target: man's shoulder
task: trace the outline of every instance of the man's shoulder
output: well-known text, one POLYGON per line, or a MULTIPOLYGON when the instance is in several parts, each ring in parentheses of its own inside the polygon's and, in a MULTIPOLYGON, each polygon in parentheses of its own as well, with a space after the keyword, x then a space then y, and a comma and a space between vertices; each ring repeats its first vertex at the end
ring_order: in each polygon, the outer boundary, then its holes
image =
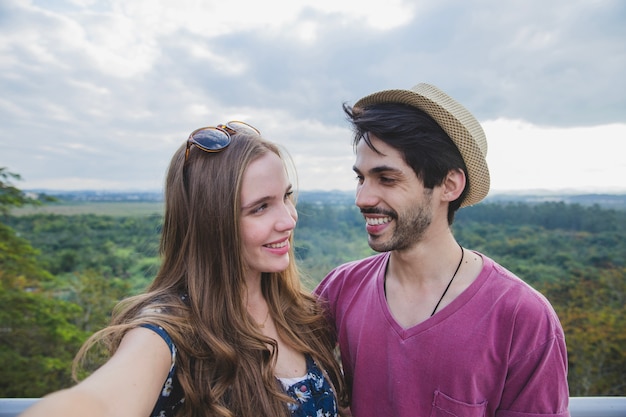
POLYGON ((329 272, 317 287, 316 292, 340 291, 347 286, 357 286, 361 285, 365 282, 374 281, 379 272, 381 267, 383 268, 388 258, 387 252, 370 256, 366 258, 352 261, 339 265, 329 272))
POLYGON ((499 278, 500 285, 507 288, 511 291, 518 292, 522 295, 527 295, 532 297, 530 298, 543 298, 543 296, 532 286, 518 275, 496 261, 487 258, 490 262, 486 263, 486 267, 491 269, 491 274, 499 278))
POLYGON ((538 318, 543 316, 551 322, 557 317, 550 302, 543 294, 521 278, 500 264, 486 257, 485 267, 488 271, 490 275, 489 284, 488 285, 493 293, 501 293, 505 297, 499 297, 501 303, 506 304, 518 315, 538 318))
POLYGON ((336 267, 326 276, 329 277, 345 277, 360 276, 364 275, 367 276, 371 275, 387 262, 388 257, 388 253, 380 253, 361 259, 347 262, 336 267))

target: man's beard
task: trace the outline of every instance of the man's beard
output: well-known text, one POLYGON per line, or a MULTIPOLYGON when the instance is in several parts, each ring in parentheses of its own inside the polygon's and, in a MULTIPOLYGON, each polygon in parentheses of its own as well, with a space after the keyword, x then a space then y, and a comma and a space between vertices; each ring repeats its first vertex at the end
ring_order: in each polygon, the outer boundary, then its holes
POLYGON ((424 194, 424 199, 421 204, 412 207, 403 214, 398 214, 397 212, 389 213, 391 217, 395 220, 395 227, 392 236, 384 242, 382 236, 368 236, 368 242, 371 248, 378 252, 386 252, 396 250, 404 250, 409 248, 420 241, 423 237, 426 230, 432 221, 432 212, 430 205, 432 194, 427 191, 424 194))

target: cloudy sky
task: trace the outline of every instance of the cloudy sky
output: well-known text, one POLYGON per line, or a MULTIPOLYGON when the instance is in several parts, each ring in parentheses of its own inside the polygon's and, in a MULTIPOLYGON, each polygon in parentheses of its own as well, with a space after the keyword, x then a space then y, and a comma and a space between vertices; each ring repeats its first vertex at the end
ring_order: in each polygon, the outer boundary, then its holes
POLYGON ((283 144, 296 160, 301 190, 354 189, 355 181, 351 168, 354 158, 350 142, 350 131, 340 108, 343 101, 352 104, 362 96, 382 89, 408 88, 422 81, 434 84, 462 103, 479 119, 487 135, 493 191, 538 190, 626 191, 626 2, 619 0, 389 0, 383 1, 331 0, 0 0, 0 166, 24 178, 14 184, 23 189, 160 190, 170 156, 195 128, 240 118, 259 128, 267 138, 283 144))

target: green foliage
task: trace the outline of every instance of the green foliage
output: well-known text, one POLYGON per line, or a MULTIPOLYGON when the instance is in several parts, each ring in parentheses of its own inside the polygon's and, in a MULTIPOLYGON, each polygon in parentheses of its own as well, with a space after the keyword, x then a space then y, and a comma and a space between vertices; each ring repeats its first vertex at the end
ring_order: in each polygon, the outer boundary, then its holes
POLYGON ((43 201, 47 202, 56 200, 52 197, 42 195, 35 197, 28 196, 22 191, 14 186, 11 181, 14 180, 21 180, 21 176, 7 171, 6 167, 0 167, 0 215, 7 215, 10 209, 16 207, 21 207, 25 205, 40 205, 43 201))
POLYGON ((125 217, 101 216, 86 214, 74 216, 65 216, 53 214, 41 214, 8 218, 6 223, 17 229, 40 249, 41 253, 39 260, 50 272, 58 276, 89 271, 93 271, 106 279, 118 279, 124 281, 136 291, 142 290, 152 277, 146 275, 146 261, 152 265, 158 253, 160 226, 160 216, 156 215, 141 217, 137 216, 125 217), (143 269, 136 265, 143 264, 143 269))
POLYGON ((6 215, 11 207, 19 207, 31 201, 22 191, 12 185, 10 181, 11 179, 15 180, 19 180, 22 178, 17 174, 6 171, 6 167, 0 167, 0 214, 6 215))
POLYGON ((515 203, 504 205, 481 205, 460 211, 454 228, 456 237, 466 246, 480 251, 495 259, 547 296, 558 314, 565 332, 568 350, 570 394, 575 396, 622 395, 626 394, 626 271, 626 212, 603 209, 598 206, 585 207, 560 203, 548 203, 533 205, 515 203))
POLYGON ((37 260, 39 252, 32 247, 27 240, 21 238, 16 234, 14 230, 0 222, 0 288, 25 290, 27 288, 34 289, 52 278, 51 274, 40 266, 37 260))
MULTIPOLYGON (((0 317, 0 367, 15 382, 12 387, 0 385, 0 396, 32 396, 69 385, 69 361, 86 335, 106 323, 112 307, 119 299, 141 291, 153 278, 159 266, 158 248, 161 215, 137 215, 129 211, 127 215, 62 215, 45 213, 5 217, 4 224, 0 223, 0 300, 4 308, 0 317)), ((571 395, 626 395, 626 328, 624 307, 626 296, 626 212, 573 204, 553 203, 531 204, 483 204, 460 210, 453 227, 456 237, 464 246, 490 256, 542 292, 550 299, 563 323, 568 345, 571 395)), ((299 219, 295 237, 295 250, 305 287, 311 289, 334 267, 342 263, 371 255, 361 214, 353 205, 341 203, 312 204, 302 200, 298 205, 299 219)))
POLYGON ((117 302, 129 294, 129 284, 119 279, 103 279, 102 275, 92 270, 87 270, 80 274, 76 273, 70 275, 65 279, 61 280, 61 284, 54 291, 57 298, 67 301, 81 308, 74 317, 71 323, 81 330, 91 332, 98 330, 106 325, 110 318, 110 313, 117 302))
POLYGON ((574 272, 568 281, 564 283, 546 282, 538 287, 552 302, 559 316, 566 333, 569 358, 569 371, 570 391, 582 396, 607 395, 624 395, 626 388, 626 374, 625 370, 626 360, 626 284, 626 267, 605 269, 588 268, 574 272))
MULTIPOLYGON (((41 260, 46 257, 6 223, 0 223, 0 322, 0 367, 3 377, 0 383, 0 397, 40 397, 51 391, 67 387, 72 384, 71 365, 74 355, 92 330, 105 325, 114 302, 127 293, 126 287, 116 282, 104 280, 99 274, 89 273, 82 275, 74 275, 74 279, 64 283, 48 271, 41 260)), ((0 168, 0 212, 6 221, 10 209, 28 204, 38 204, 42 201, 27 196, 8 182, 10 178, 19 179, 18 175, 6 172, 4 168, 0 168)))
POLYGON ((352 206, 310 204, 306 203, 298 203, 299 219, 295 237, 296 247, 296 256, 303 275, 303 283, 307 288, 312 290, 331 269, 342 263, 368 256, 374 253, 368 245, 362 216, 357 208, 352 206))
POLYGON ((73 304, 53 299, 43 294, 24 291, 12 291, 0 287, 0 303, 3 307, 0 311, 0 363, 3 377, 0 381, 0 397, 39 397, 53 390, 71 385, 71 363, 74 355, 87 335, 71 323, 80 312, 80 308, 73 304))
POLYGON ((624 239, 626 232, 626 212, 602 209, 598 206, 586 207, 556 203, 548 203, 533 205, 515 203, 506 205, 492 204, 479 205, 461 210, 453 227, 457 239, 465 246, 486 254, 499 262, 533 285, 540 282, 567 281, 576 271, 590 266, 602 269, 626 266, 626 243, 624 239))

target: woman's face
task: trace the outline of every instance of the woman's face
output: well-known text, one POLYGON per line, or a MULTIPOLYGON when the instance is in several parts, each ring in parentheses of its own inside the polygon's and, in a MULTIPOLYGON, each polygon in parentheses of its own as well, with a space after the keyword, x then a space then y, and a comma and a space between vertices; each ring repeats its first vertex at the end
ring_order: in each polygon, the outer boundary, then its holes
POLYGON ((281 159, 272 152, 269 152, 250 163, 244 174, 241 192, 241 201, 240 226, 243 248, 244 264, 250 273, 259 275, 263 272, 279 272, 285 270, 290 263, 289 254, 290 244, 289 239, 295 227, 297 219, 297 213, 292 200, 292 187, 281 159))

